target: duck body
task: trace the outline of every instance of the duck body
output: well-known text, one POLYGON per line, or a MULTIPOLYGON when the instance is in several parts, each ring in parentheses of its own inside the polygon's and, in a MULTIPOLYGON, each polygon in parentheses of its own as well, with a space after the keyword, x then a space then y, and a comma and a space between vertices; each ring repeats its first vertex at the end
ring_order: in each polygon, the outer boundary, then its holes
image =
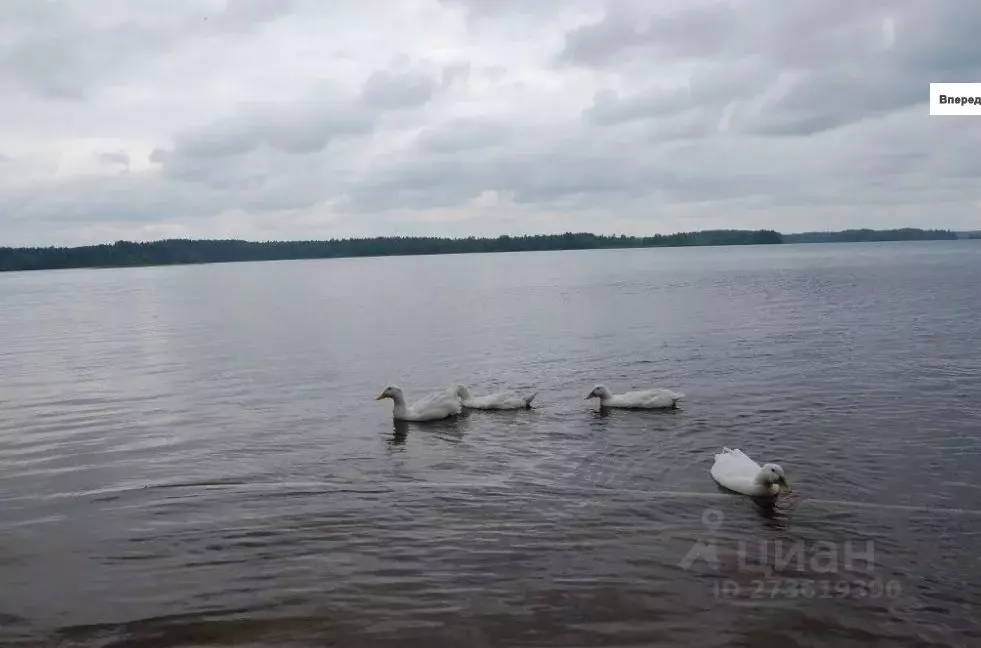
POLYGON ((475 396, 471 394, 468 388, 462 385, 456 385, 455 393, 461 400, 463 407, 471 409, 492 410, 506 410, 527 409, 531 407, 531 403, 537 395, 537 392, 522 393, 514 390, 506 390, 481 396, 475 396))
POLYGON ((631 391, 620 394, 613 394, 609 389, 602 385, 598 385, 586 396, 587 400, 591 398, 599 398, 601 407, 610 408, 641 409, 665 409, 677 407, 677 402, 684 398, 684 394, 666 389, 652 389, 631 391))
POLYGON ((418 422, 440 420, 459 415, 463 408, 461 400, 452 390, 445 390, 433 393, 410 404, 406 403, 403 391, 397 386, 392 385, 387 387, 376 399, 392 398, 394 404, 393 411, 393 420, 418 422))
POLYGON ((776 498, 785 490, 791 490, 781 466, 773 463, 768 463, 761 466, 739 449, 724 448, 721 452, 715 454, 715 460, 710 472, 713 479, 721 486, 731 491, 752 497, 765 498, 776 498))

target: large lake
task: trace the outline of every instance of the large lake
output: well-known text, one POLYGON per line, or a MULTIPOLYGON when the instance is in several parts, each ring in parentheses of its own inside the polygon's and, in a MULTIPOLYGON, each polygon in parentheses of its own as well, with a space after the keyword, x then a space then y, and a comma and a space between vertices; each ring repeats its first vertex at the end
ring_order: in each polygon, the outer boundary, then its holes
POLYGON ((359 259, 0 274, 0 641, 2 646, 419 646, 951 646, 981 645, 981 241, 563 252, 359 259), (394 427, 391 401, 372 400, 389 383, 399 384, 411 398, 458 381, 479 392, 505 386, 539 388, 536 410, 473 413, 452 422, 394 427), (757 460, 781 462, 795 490, 771 509, 720 490, 709 477, 714 451, 737 446, 757 460), (584 397, 600 381, 615 391, 663 385, 688 395, 678 411, 601 413, 584 397))

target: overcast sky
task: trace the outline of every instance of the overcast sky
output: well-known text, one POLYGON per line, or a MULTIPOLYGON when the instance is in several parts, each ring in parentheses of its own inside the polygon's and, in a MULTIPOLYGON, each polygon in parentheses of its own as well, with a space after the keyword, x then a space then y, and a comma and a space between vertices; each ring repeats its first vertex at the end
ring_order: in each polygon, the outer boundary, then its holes
POLYGON ((963 0, 315 0, 1 0, 0 5, 0 245, 68 244, 175 237, 282 239, 401 234, 487 235, 576 231, 639 234, 713 228, 774 228, 785 232, 860 226, 981 228, 981 117, 929 117, 927 101, 930 81, 981 81, 981 2, 963 0))

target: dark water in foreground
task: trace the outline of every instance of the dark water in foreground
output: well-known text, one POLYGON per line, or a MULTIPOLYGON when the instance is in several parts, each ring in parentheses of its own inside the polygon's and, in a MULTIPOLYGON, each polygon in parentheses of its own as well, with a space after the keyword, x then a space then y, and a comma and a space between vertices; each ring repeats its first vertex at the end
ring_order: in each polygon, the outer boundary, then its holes
POLYGON ((754 646, 981 646, 981 245, 975 242, 910 243, 609 251, 348 260, 10 274, 0 277, 0 642, 5 646, 754 646), (460 380, 478 391, 506 385, 539 387, 538 410, 513 413, 473 413, 455 422, 393 430, 390 403, 371 400, 390 381, 414 395, 460 380), (708 477, 714 451, 726 444, 783 465, 796 491, 771 511, 719 490, 708 477), (617 390, 663 384, 688 394, 678 411, 598 413, 582 398, 598 380, 617 390))

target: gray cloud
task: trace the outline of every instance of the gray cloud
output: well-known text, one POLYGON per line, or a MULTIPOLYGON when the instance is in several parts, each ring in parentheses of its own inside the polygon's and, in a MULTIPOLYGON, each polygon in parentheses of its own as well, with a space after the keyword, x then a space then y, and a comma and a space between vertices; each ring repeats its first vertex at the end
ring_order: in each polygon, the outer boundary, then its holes
MULTIPOLYGON (((539 0, 535 2, 529 2, 525 0, 495 0, 491 2, 484 0, 438 0, 440 4, 446 7, 463 11, 470 20, 481 21, 492 19, 499 19, 510 20, 518 17, 522 20, 548 21, 553 20, 557 14, 570 7, 570 3, 565 0, 539 0)), ((578 4, 584 7, 602 7, 602 2, 590 0, 581 0, 578 4)))
POLYGON ((755 60, 736 61, 725 67, 710 66, 691 71, 682 81, 670 84, 652 85, 622 95, 615 90, 605 89, 595 93, 592 103, 583 113, 586 118, 599 125, 612 125, 625 122, 675 115, 682 113, 699 113, 708 121, 706 110, 715 114, 713 125, 721 119, 723 110, 732 103, 751 99, 757 95, 762 87, 773 78, 774 68, 755 60))
POLYGON ((488 147, 506 145, 512 133, 512 129, 508 122, 497 119, 469 118, 461 118, 448 123, 430 126, 423 129, 416 141, 417 149, 422 152, 443 153, 464 151, 474 153, 488 147))
MULTIPOLYGON (((375 115, 364 112, 359 106, 348 103, 327 101, 323 102, 302 102, 295 105, 261 105, 245 111, 236 117, 220 119, 212 123, 178 133, 175 138, 174 151, 179 157, 194 158, 221 158, 245 154, 262 145, 287 153, 302 154, 314 152, 323 148, 336 138, 370 131, 375 115)), ((158 154, 157 161, 168 161, 158 154)))
POLYGON ((438 84, 428 75, 408 73, 394 73, 382 70, 374 72, 363 84, 361 97, 366 106, 382 110, 390 110, 409 107, 416 107, 427 103, 434 95, 438 84))
POLYGON ((576 28, 567 34, 561 59, 569 62, 594 66, 610 65, 620 58, 636 54, 649 55, 644 49, 654 50, 663 55, 705 58, 720 54, 738 41, 738 32, 732 29, 738 12, 727 2, 714 2, 700 5, 694 4, 688 8, 664 13, 650 11, 657 6, 650 4, 628 3, 609 3, 606 15, 599 21, 576 28))
MULTIPOLYGON (((176 157, 169 157, 167 151, 158 149, 151 153, 151 161, 169 164, 182 159, 221 158, 242 155, 264 145, 282 152, 294 154, 310 154, 321 150, 338 138, 368 134, 386 112, 422 107, 434 97, 440 85, 432 76, 417 72, 380 70, 371 73, 363 83, 358 96, 345 96, 341 91, 326 89, 318 94, 300 98, 291 103, 258 102, 243 106, 238 114, 180 132, 175 135, 173 152, 176 157)), ((451 80, 459 71, 450 67, 448 74, 451 80)))
POLYGON ((656 87, 624 98, 608 92, 599 94, 588 114, 599 123, 655 116, 693 104, 710 105, 725 115, 729 128, 753 134, 805 136, 925 102, 927 83, 944 78, 974 79, 981 70, 981 45, 967 34, 981 26, 981 8, 944 0, 929 4, 910 0, 851 3, 846 0, 777 4, 763 0, 728 2, 716 0, 665 14, 631 3, 610 3, 604 18, 570 31, 556 60, 561 64, 627 69, 665 57, 680 61, 693 59, 703 66, 711 64, 711 71, 690 70, 685 88, 668 90, 656 87))
POLYGON ((5 146, 0 161, 0 244, 81 243, 104 237, 141 238, 165 235, 281 238, 398 233, 492 234, 579 229, 641 233, 710 227, 773 227, 786 231, 836 226, 981 226, 974 197, 981 132, 969 118, 930 118, 925 104, 930 81, 972 81, 981 73, 981 7, 953 0, 825 0, 716 0, 649 2, 641 0, 518 1, 441 0, 393 5, 383 16, 355 0, 320 3, 311 0, 159 3, 95 0, 83 10, 76 3, 13 0, 0 4, 0 135, 5 146))
POLYGON ((217 11, 209 11, 206 6, 186 0, 177 0, 165 6, 144 1, 129 3, 104 0, 83 5, 65 0, 11 0, 0 3, 0 20, 9 36, 0 42, 0 90, 20 91, 51 99, 82 100, 103 84, 116 82, 162 54, 179 50, 198 41, 226 34, 236 34, 244 38, 259 25, 287 14, 299 4, 294 0, 270 3, 259 0, 235 0, 217 11), (98 3, 105 12, 93 7, 98 3))
POLYGON ((117 151, 115 152, 105 152, 98 154, 97 158, 103 165, 110 166, 117 166, 128 167, 130 163, 129 155, 124 151, 117 151))

